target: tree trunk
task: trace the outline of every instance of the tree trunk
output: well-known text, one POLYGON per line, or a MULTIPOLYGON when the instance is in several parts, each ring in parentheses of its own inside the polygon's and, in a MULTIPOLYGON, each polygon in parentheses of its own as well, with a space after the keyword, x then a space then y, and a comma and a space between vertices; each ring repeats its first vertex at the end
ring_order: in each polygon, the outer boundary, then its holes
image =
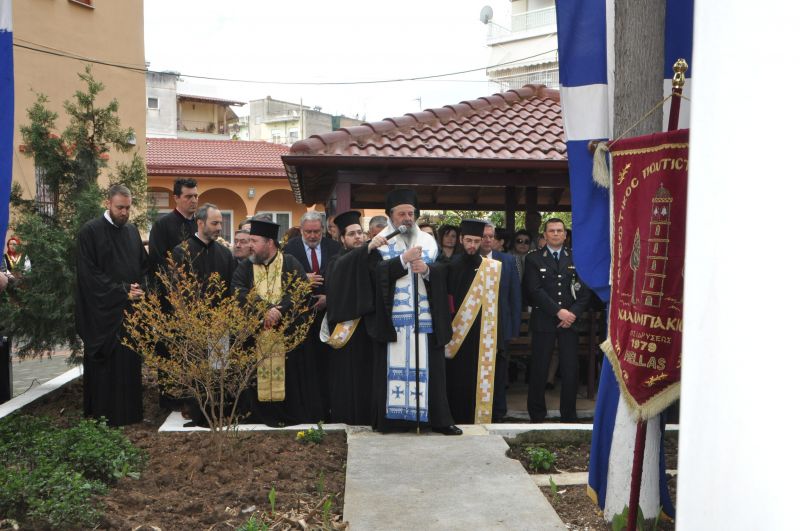
MULTIPOLYGON (((615 73, 614 79, 613 138, 638 136, 658 132, 662 127, 662 113, 659 109, 628 131, 635 124, 663 98, 664 29, 665 19, 665 0, 616 0, 614 21, 615 73)), ((629 409, 624 399, 620 399, 614 438, 611 450, 604 515, 607 522, 622 511, 629 501, 636 423, 622 409, 629 409)), ((659 461, 660 430, 658 416, 648 421, 639 503, 646 519, 653 519, 660 508, 659 483, 659 461)))
MULTIPOLYGON (((613 138, 617 138, 634 124, 662 99, 663 91, 665 0, 616 0, 615 5, 615 35, 614 39, 615 53, 614 116, 613 138)), ((624 136, 628 137, 652 133, 662 130, 662 112, 656 111, 624 136)))

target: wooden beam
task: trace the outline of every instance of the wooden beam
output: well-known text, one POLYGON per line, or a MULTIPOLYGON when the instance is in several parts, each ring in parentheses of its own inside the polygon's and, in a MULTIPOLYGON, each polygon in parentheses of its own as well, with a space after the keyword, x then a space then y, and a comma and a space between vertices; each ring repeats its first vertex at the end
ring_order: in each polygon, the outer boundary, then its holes
POLYGON ((337 214, 351 210, 351 185, 347 183, 338 183, 335 188, 336 200, 336 205, 335 214, 337 214))
MULTIPOLYGON (((420 210, 478 210, 503 212, 505 208, 505 203, 496 203, 476 204, 469 202, 442 202, 435 204, 425 202, 421 202, 419 206, 420 210)), ((568 205, 561 205, 554 207, 549 204, 539 204, 534 207, 535 226, 537 230, 541 218, 538 211, 570 212, 572 208, 568 205)), ((385 206, 385 201, 374 200, 360 200, 354 197, 351 203, 350 209, 383 209, 385 206)), ((516 211, 522 211, 523 207, 518 207, 516 211)), ((526 219, 532 216, 526 213, 526 219)))
POLYGON ((550 193, 551 203, 553 207, 557 207, 560 203, 563 195, 566 189, 560 188, 556 188, 550 193))
POLYGON ((529 186, 525 188, 525 210, 526 214, 525 225, 526 229, 534 236, 538 233, 539 226, 541 221, 541 215, 539 214, 538 195, 538 188, 533 186, 529 186))
POLYGON ((494 187, 517 186, 565 187, 569 185, 569 178, 567 173, 559 174, 544 174, 527 172, 523 173, 512 172, 506 173, 470 172, 456 173, 445 171, 416 171, 412 172, 394 171, 389 170, 379 175, 374 171, 364 171, 340 170, 337 174, 338 182, 344 182, 354 184, 405 185, 450 186, 483 186, 494 187))
POLYGON ((505 191, 505 228, 513 233, 515 229, 515 213, 518 200, 516 187, 511 186, 506 186, 505 191))

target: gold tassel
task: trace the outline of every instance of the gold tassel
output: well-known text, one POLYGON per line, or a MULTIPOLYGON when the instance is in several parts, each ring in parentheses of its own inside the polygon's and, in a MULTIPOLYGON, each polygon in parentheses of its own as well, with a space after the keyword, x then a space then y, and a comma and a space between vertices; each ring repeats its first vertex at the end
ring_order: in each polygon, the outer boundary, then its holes
POLYGON ((607 155, 609 151, 607 142, 599 142, 596 147, 593 160, 593 179, 595 183, 602 187, 607 189, 610 188, 610 174, 607 162, 607 155))

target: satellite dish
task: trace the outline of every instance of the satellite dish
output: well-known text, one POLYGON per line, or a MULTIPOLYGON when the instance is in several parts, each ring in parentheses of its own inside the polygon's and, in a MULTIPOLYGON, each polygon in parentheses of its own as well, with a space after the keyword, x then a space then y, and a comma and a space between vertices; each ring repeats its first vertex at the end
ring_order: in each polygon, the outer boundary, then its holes
POLYGON ((490 5, 486 5, 481 9, 480 16, 480 21, 485 24, 489 23, 493 17, 493 11, 490 5))

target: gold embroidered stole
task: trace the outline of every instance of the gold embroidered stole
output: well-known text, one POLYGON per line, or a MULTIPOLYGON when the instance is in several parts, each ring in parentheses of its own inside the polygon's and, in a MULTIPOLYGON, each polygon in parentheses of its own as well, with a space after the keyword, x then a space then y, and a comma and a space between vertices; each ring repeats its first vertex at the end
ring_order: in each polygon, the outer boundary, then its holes
MULTIPOLYGON (((256 346, 259 356, 262 360, 257 371, 257 392, 259 401, 274 402, 285 400, 285 348, 282 338, 272 329, 260 331, 256 339, 256 346)), ((282 278, 283 256, 279 251, 270 265, 253 264, 254 287, 261 298, 271 304, 276 305, 280 303, 282 296, 282 278)))
POLYGON ((445 354, 448 359, 454 358, 464 341, 480 310, 481 315, 475 408, 475 424, 491 423, 497 335, 499 292, 501 265, 499 261, 484 257, 468 291, 457 312, 452 323, 453 337, 445 347, 445 354))

